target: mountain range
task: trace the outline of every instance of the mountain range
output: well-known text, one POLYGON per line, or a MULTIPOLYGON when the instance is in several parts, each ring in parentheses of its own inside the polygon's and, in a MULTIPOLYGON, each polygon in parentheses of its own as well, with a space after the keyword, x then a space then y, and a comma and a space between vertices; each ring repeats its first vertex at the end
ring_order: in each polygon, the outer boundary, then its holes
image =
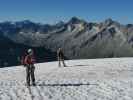
POLYGON ((69 59, 81 59, 96 58, 125 57, 129 57, 133 56, 133 25, 131 24, 124 25, 120 23, 109 18, 102 22, 96 23, 92 22, 88 22, 82 19, 76 17, 72 17, 68 22, 65 22, 61 21, 58 23, 54 25, 37 23, 27 20, 15 22, 5 21, 7 22, 1 22, 0 25, 0 66, 9 66, 16 65, 20 64, 20 59, 26 49, 31 48, 35 49, 36 54, 37 62, 52 61, 56 60, 56 53, 57 49, 61 47, 63 50, 66 58, 69 59))

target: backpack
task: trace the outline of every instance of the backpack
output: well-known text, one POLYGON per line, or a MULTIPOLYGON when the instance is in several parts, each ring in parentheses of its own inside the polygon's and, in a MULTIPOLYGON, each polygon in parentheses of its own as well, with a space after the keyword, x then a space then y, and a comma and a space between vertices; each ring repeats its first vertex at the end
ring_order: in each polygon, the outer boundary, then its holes
POLYGON ((26 55, 27 57, 26 52, 21 58, 21 64, 25 66, 26 65, 25 60, 26 55))

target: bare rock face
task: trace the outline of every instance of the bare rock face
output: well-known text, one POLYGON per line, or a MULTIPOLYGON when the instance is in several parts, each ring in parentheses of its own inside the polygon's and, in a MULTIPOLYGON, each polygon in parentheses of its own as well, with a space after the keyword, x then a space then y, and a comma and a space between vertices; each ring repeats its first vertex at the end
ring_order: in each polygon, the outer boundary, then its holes
MULTIPOLYGON (((49 50, 52 52, 56 52, 56 50, 60 47, 62 47, 64 51, 65 55, 68 59, 96 58, 113 57, 118 57, 133 56, 133 24, 123 25, 111 19, 110 18, 100 23, 97 23, 87 22, 83 20, 76 17, 72 17, 67 23, 61 21, 58 23, 54 25, 35 23, 32 22, 27 20, 19 22, 13 22, 15 23, 10 22, 6 22, 0 23, 0 34, 5 37, 9 40, 18 45, 23 45, 31 47, 40 48, 44 48, 49 50)), ((3 45, 7 40, 3 39, 3 45)), ((0 37, 1 39, 4 37, 0 37)), ((41 51, 40 54, 42 53, 41 51)))

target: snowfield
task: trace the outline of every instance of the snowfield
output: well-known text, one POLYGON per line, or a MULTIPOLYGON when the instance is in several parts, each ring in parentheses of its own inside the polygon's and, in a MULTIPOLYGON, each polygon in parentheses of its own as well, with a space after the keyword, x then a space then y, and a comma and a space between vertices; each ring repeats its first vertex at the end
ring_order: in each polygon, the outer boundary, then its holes
POLYGON ((4 68, 0 68, 0 100, 133 100, 133 58, 109 58, 107 59, 99 59, 77 60, 69 60, 65 63, 69 66, 67 67, 58 67, 58 63, 56 62, 52 62, 46 63, 36 64, 36 72, 35 70, 36 80, 37 86, 26 87, 25 82, 25 75, 26 77, 25 68, 22 66, 10 67, 4 68))

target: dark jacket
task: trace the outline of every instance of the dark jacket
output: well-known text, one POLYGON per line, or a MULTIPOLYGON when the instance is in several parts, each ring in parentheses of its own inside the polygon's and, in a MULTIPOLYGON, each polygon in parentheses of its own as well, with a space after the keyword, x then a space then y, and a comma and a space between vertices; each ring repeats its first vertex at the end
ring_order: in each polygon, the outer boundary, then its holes
POLYGON ((64 55, 62 50, 58 50, 57 53, 58 58, 64 58, 64 55))

